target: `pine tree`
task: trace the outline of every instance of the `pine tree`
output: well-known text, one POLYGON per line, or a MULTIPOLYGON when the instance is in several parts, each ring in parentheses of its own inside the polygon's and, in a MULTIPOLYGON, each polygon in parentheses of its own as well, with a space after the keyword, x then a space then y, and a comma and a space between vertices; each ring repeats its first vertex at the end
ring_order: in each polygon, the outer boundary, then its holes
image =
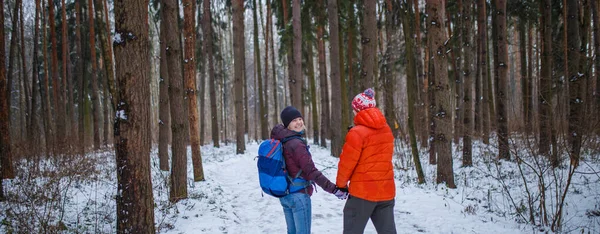
POLYGON ((148 13, 148 0, 118 0, 114 3, 115 15, 115 38, 114 49, 116 61, 116 76, 119 89, 117 100, 119 104, 116 110, 118 118, 115 119, 115 144, 117 169, 118 191, 116 199, 117 217, 117 233, 155 233, 154 222, 154 203, 150 171, 150 148, 148 147, 150 139, 150 130, 147 126, 150 120, 149 58, 148 13))

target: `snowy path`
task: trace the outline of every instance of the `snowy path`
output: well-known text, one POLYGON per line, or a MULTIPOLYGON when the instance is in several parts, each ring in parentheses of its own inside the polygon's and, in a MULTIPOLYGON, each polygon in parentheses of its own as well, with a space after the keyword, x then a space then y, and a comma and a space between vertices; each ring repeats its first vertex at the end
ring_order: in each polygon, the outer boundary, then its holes
MULTIPOLYGON (((166 233, 286 233, 286 225, 278 199, 262 194, 258 182, 255 157, 258 145, 249 143, 246 155, 235 155, 235 146, 225 146, 220 149, 203 148, 203 161, 207 181, 194 183, 190 181, 189 199, 180 202, 177 206, 178 214, 172 217, 174 228, 166 233)), ((452 199, 448 199, 448 194, 456 193, 461 197, 459 190, 446 191, 441 185, 437 191, 421 188, 415 185, 403 186, 398 182, 395 211, 395 218, 398 233, 522 233, 521 227, 510 220, 500 219, 492 215, 486 215, 484 210, 478 211, 475 215, 464 213, 465 207, 452 199)), ((318 187, 318 192, 312 195, 312 233, 342 233, 342 211, 345 201, 340 200, 318 187)), ((328 150, 317 146, 312 146, 311 151, 318 168, 331 180, 335 181, 337 159, 329 156, 328 150)), ((364 233, 377 233, 370 221, 364 233)), ((191 178, 191 164, 188 170, 191 178)))

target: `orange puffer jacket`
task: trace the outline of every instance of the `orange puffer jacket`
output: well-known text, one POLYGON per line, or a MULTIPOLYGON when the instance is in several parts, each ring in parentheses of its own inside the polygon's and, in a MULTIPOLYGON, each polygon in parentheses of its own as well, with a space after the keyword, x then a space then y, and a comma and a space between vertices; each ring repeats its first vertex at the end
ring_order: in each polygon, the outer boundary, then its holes
POLYGON ((383 201, 392 200, 395 196, 395 186, 392 159, 394 148, 394 139, 390 128, 387 124, 384 116, 378 108, 370 108, 358 112, 354 120, 355 125, 347 134, 340 158, 336 182, 337 187, 348 187, 350 195, 370 201, 383 201))

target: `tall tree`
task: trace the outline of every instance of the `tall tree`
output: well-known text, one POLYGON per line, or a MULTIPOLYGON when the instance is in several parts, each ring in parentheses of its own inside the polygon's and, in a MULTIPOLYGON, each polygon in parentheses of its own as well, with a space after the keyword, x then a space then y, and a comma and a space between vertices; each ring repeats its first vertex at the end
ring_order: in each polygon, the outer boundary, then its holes
POLYGON ((434 68, 435 78, 434 88, 435 96, 435 102, 432 102, 433 110, 434 122, 436 129, 434 138, 437 157, 437 175, 436 182, 441 183, 445 182, 449 188, 456 188, 454 181, 451 143, 452 137, 452 124, 453 120, 452 115, 452 91, 449 83, 448 76, 446 52, 447 51, 445 43, 448 37, 445 30, 445 24, 444 17, 446 9, 443 0, 432 0, 427 3, 427 14, 430 16, 427 18, 429 47, 432 51, 434 55, 432 59, 434 68))
MULTIPOLYGON (((256 75, 258 83, 258 100, 259 115, 260 125, 260 135, 261 139, 265 139, 269 138, 268 127, 268 120, 266 112, 265 101, 263 89, 263 80, 265 81, 267 79, 263 79, 261 63, 260 46, 258 38, 259 33, 257 8, 260 6, 257 4, 256 0, 253 0, 253 16, 254 32, 253 34, 255 59, 256 75)), ((264 73, 267 73, 266 69, 264 73)))
MULTIPOLYGON (((540 2, 540 8, 542 12, 542 16, 545 20, 542 21, 540 26, 541 30, 542 50, 541 63, 540 90, 538 99, 540 104, 538 106, 539 110, 539 152, 541 155, 550 156, 550 139, 552 126, 553 124, 551 120, 552 110, 552 78, 551 80, 552 72, 552 45, 551 0, 544 0, 540 2)), ((554 165, 558 165, 558 161, 550 159, 554 165)))
MULTIPOLYGON (((117 104, 114 100, 109 94, 114 93, 114 82, 115 84, 113 61, 112 49, 110 35, 110 21, 108 21, 108 13, 103 4, 106 0, 94 0, 95 20, 97 27, 97 34, 99 38, 101 43, 103 63, 104 68, 105 85, 105 89, 109 90, 104 96, 103 98, 106 104, 106 99, 108 99, 112 105, 116 106, 117 104)), ((104 139, 104 143, 108 140, 104 139)))
MULTIPOLYGON (((22 70, 21 68, 22 75, 21 79, 23 83, 24 88, 23 89, 25 96, 25 103, 26 109, 23 110, 25 114, 21 117, 25 118, 24 124, 21 128, 27 132, 28 132, 32 125, 31 119, 27 117, 33 115, 33 112, 31 112, 31 101, 30 103, 31 95, 29 89, 30 85, 29 84, 29 80, 27 72, 28 71, 27 67, 25 45, 25 37, 24 30, 25 26, 23 18, 24 13, 23 12, 23 6, 22 1, 19 7, 20 11, 19 17, 20 31, 21 55, 21 60, 22 70)), ((31 142, 31 135, 27 134, 23 134, 27 140, 27 142, 31 142)))
POLYGON ((12 119, 11 117, 12 113, 11 106, 12 108, 12 91, 14 86, 13 84, 15 75, 15 71, 17 68, 17 54, 16 56, 17 51, 18 27, 19 5, 22 5, 21 0, 16 0, 14 5, 12 17, 11 21, 12 25, 11 34, 11 39, 9 49, 9 57, 8 55, 9 60, 7 78, 7 88, 4 94, 7 99, 9 109, 8 110, 8 116, 9 126, 12 119))
MULTIPOLYGON (((7 81, 6 66, 5 57, 6 59, 5 50, 5 38, 4 27, 0 27, 0 131, 4 134, 0 134, 0 200, 4 200, 4 191, 2 185, 2 179, 7 178, 14 178, 14 170, 12 164, 11 137, 10 135, 9 114, 9 97, 7 94, 9 89, 7 81)), ((0 21, 1 25, 4 25, 4 4, 0 4, 0 21)))
MULTIPOLYGON (((194 175, 194 181, 205 181, 204 177, 201 154, 198 115, 196 81, 196 67, 195 48, 196 39, 195 34, 195 14, 196 8, 194 0, 183 0, 184 14, 184 65, 185 87, 188 104, 189 114, 189 130, 192 154, 193 171, 194 175)), ((205 3, 210 3, 210 0, 205 0, 205 3)), ((208 4, 208 9, 210 12, 210 4, 208 4)), ((205 6, 205 12, 207 7, 205 6)))
POLYGON ((495 0, 496 6, 495 21, 497 40, 496 50, 497 54, 495 64, 495 68, 496 72, 494 73, 495 79, 496 109, 497 132, 499 153, 498 158, 503 159, 510 160, 509 144, 508 139, 507 112, 508 96, 507 98, 508 76, 508 49, 506 39, 507 39, 506 16, 506 0, 495 0))
POLYGON ((39 35, 40 6, 40 0, 36 0, 35 3, 34 29, 32 57, 32 78, 31 82, 32 86, 31 107, 30 113, 30 123, 32 123, 29 127, 27 131, 28 138, 32 139, 33 148, 39 152, 39 143, 40 143, 39 130, 37 123, 38 123, 38 115, 33 113, 36 108, 37 104, 37 98, 39 94, 39 85, 36 85, 39 77, 39 63, 38 59, 39 55, 38 49, 39 35))
POLYGON ((489 117, 490 109, 490 100, 488 95, 489 89, 488 90, 489 85, 488 60, 489 57, 488 52, 487 21, 487 7, 486 0, 478 0, 478 34, 478 38, 480 46, 480 62, 479 60, 480 69, 481 75, 480 73, 481 87, 481 96, 477 99, 481 100, 481 119, 482 117, 481 126, 481 136, 484 143, 488 144, 489 123, 490 119, 489 117))
MULTIPOLYGON (((55 137, 56 136, 55 131, 56 127, 55 125, 55 121, 52 121, 51 107, 52 105, 50 101, 51 94, 49 90, 49 82, 48 53, 47 40, 48 42, 47 33, 47 28, 44 23, 42 34, 43 61, 42 63, 44 68, 43 95, 41 95, 42 99, 42 107, 44 110, 45 139, 46 151, 47 155, 49 155, 51 151, 53 154, 55 149, 54 144, 56 142, 55 137)), ((42 17, 41 22, 46 22, 46 17, 45 8, 42 2, 41 13, 42 17)))
MULTIPOLYGON (((52 0, 48 1, 49 9, 49 14, 48 16, 50 24, 51 51, 52 61, 51 70, 52 68, 52 85, 54 101, 56 127, 56 132, 57 140, 56 145, 61 149, 66 142, 65 115, 64 109, 65 107, 60 85, 59 81, 57 41, 56 29, 55 25, 54 14, 54 5, 52 0)), ((63 79, 67 79, 64 76, 63 79)))
POLYGON ((290 92, 291 105, 296 107, 303 112, 302 91, 303 83, 304 81, 302 73, 302 42, 301 19, 301 5, 300 0, 292 0, 292 26, 293 30, 292 55, 292 61, 289 61, 293 64, 290 71, 290 78, 289 82, 290 92))
POLYGON ((375 83, 375 79, 374 75, 377 38, 376 6, 376 1, 363 1, 363 17, 361 27, 361 42, 362 46, 361 67, 361 78, 365 84, 364 88, 374 87, 375 83))
POLYGON ((100 106, 99 93, 98 87, 99 77, 97 63, 95 37, 94 13, 93 8, 93 0, 88 0, 88 15, 89 29, 90 61, 92 69, 92 78, 90 79, 92 90, 91 98, 92 102, 93 131, 94 150, 98 150, 100 146, 100 135, 99 131, 100 119, 100 106))
MULTIPOLYGON (((340 90, 340 67, 339 63, 340 53, 338 44, 339 42, 338 7, 337 0, 328 0, 327 4, 329 24, 330 42, 329 48, 330 52, 330 64, 331 68, 330 72, 331 84, 331 90, 340 90)), ((331 139, 331 154, 335 157, 339 157, 342 149, 342 141, 341 137, 343 132, 341 124, 341 104, 342 106, 340 94, 333 94, 331 97, 331 117, 330 121, 331 139)))
POLYGON ((272 113, 273 123, 277 123, 279 118, 279 99, 277 90, 278 90, 277 80, 276 63, 274 45, 274 39, 273 41, 274 36, 272 19, 273 15, 271 7, 271 1, 267 0, 267 27, 270 31, 268 38, 264 39, 270 41, 271 65, 272 72, 273 76, 272 82, 273 96, 273 111, 272 113))
MULTIPOLYGON (((68 135, 71 135, 72 123, 72 117, 75 116, 71 114, 73 105, 71 105, 70 98, 72 96, 67 94, 72 92, 72 89, 67 87, 67 81, 70 81, 72 79, 69 79, 70 75, 68 71, 70 62, 69 59, 69 55, 68 30, 68 25, 66 9, 67 7, 65 0, 61 0, 61 12, 62 40, 61 44, 62 50, 62 85, 63 89, 61 89, 62 99, 62 103, 61 105, 65 107, 64 112, 65 116, 69 121, 65 120, 65 127, 68 128, 64 131, 68 131, 68 135)), ((69 144, 69 148, 72 144, 69 138, 69 141, 64 143, 69 144)))
MULTIPOLYGON (((413 37, 414 33, 413 29, 414 21, 411 3, 410 1, 405 4, 402 10, 389 0, 386 1, 388 15, 386 25, 391 27, 386 29, 387 34, 397 31, 393 25, 397 25, 397 22, 400 14, 401 18, 406 47, 407 63, 407 80, 406 87, 408 103, 408 123, 412 157, 415 164, 415 169, 417 173, 419 184, 425 183, 425 177, 421 166, 415 130, 415 110, 417 95, 417 72, 415 52, 415 42, 413 37)), ((385 57, 392 57, 391 61, 386 62, 391 65, 391 67, 385 83, 386 91, 386 117, 391 128, 394 129, 396 124, 393 99, 395 95, 393 91, 395 84, 395 64, 398 56, 390 55, 397 53, 398 40, 392 39, 388 39, 388 50, 385 57)), ((398 131, 394 130, 396 138, 398 135, 398 131)))
MULTIPOLYGON (((75 6, 76 10, 76 39, 77 43, 76 52, 76 58, 77 62, 76 67, 76 72, 79 78, 78 105, 78 142, 79 148, 78 150, 79 154, 83 156, 85 153, 85 126, 84 119, 85 107, 84 102, 85 98, 84 96, 85 86, 84 69, 83 52, 82 23, 82 8, 81 3, 84 3, 84 0, 76 0, 75 6)), ((45 111, 49 113, 49 110, 45 111)))
MULTIPOLYGON (((593 31, 594 39, 594 45, 596 58, 595 61, 595 74, 596 82, 595 103, 595 107, 596 113, 591 113, 596 115, 596 122, 600 122, 600 57, 599 59, 600 53, 600 3, 597 1, 591 0, 592 11, 593 15, 593 23, 594 27, 593 31)), ((600 134, 600 130, 595 133, 600 134)))
POLYGON ((463 61, 463 70, 462 72, 464 81, 463 84, 464 91, 463 100, 463 106, 464 114, 462 115, 463 119, 463 155, 462 166, 472 166, 472 143, 471 139, 473 127, 472 118, 473 120, 472 104, 472 100, 471 96, 473 84, 473 77, 472 73, 473 69, 472 51, 472 38, 471 33, 473 22, 471 10, 475 2, 471 0, 465 0, 463 10, 461 14, 462 20, 462 35, 464 52, 463 53, 464 58, 463 61))
MULTIPOLYGON (((325 17, 325 10, 321 7, 316 7, 317 13, 316 15, 317 19, 316 21, 317 25, 317 47, 319 70, 319 75, 320 105, 321 103, 320 112, 321 113, 320 117, 321 123, 320 121, 321 140, 320 145, 326 148, 327 144, 326 139, 331 139, 329 138, 331 132, 329 128, 330 120, 330 113, 329 88, 327 74, 327 67, 326 56, 324 35, 326 18, 325 17)), ((318 0, 317 6, 323 6, 323 0, 318 0)))
POLYGON ((568 125, 569 145, 570 149, 569 154, 571 165, 576 168, 579 164, 582 142, 582 129, 584 109, 585 81, 585 71, 579 71, 580 55, 581 44, 579 32, 579 1, 567 1, 567 23, 566 21, 568 35, 567 39, 568 53, 568 65, 570 69, 568 71, 568 78, 569 82, 568 86, 569 90, 569 112, 568 125))
POLYGON ((527 34, 527 27, 528 23, 525 21, 518 25, 519 39, 519 47, 520 61, 521 85, 523 116, 523 121, 525 132, 528 136, 530 133, 530 127, 531 125, 529 117, 531 114, 531 109, 529 108, 531 97, 530 89, 529 88, 530 82, 529 78, 527 74, 528 70, 527 67, 527 34))
POLYGON ((203 29, 205 37, 204 39, 205 45, 204 45, 206 54, 208 61, 208 69, 209 73, 208 75, 209 89, 211 117, 211 122, 212 138, 214 146, 218 148, 220 146, 217 107, 215 82, 217 82, 215 72, 213 50, 213 41, 212 26, 211 22, 212 18, 210 10, 210 0, 204 0, 203 7, 204 11, 203 20, 203 29))
POLYGON ((170 201, 175 202, 187 198, 188 194, 187 189, 187 150, 186 148, 188 132, 185 119, 186 115, 184 107, 183 78, 181 61, 183 57, 181 49, 181 41, 178 35, 181 33, 178 22, 178 15, 179 9, 177 0, 161 0, 161 7, 163 11, 164 20, 160 22, 166 24, 165 33, 167 35, 166 44, 166 49, 167 65, 169 73, 169 93, 171 117, 172 143, 172 149, 171 172, 170 180, 171 184, 170 195, 170 201))
POLYGON ((150 139, 150 130, 148 126, 150 119, 150 90, 149 86, 150 62, 148 26, 148 0, 116 0, 114 4, 115 14, 115 36, 114 49, 116 61, 116 76, 119 90, 117 99, 119 104, 116 110, 117 116, 114 130, 117 169, 118 189, 119 193, 116 198, 117 216, 117 233, 154 233, 154 207, 150 167, 150 148, 148 147, 150 139))
POLYGON ((243 154, 245 151, 245 138, 244 133, 245 129, 244 122, 245 117, 243 107, 243 85, 244 87, 243 77, 245 60, 243 55, 245 51, 244 32, 244 25, 243 21, 244 15, 244 11, 243 0, 234 0, 232 4, 233 20, 233 32, 234 36, 233 39, 234 61, 234 94, 235 102, 236 124, 236 154, 243 154))
POLYGON ((165 19, 164 16, 164 9, 159 9, 159 16, 161 21, 160 26, 159 42, 160 50, 160 64, 159 71, 160 75, 159 82, 159 144, 158 148, 159 162, 159 168, 164 171, 169 171, 169 155, 168 148, 171 129, 171 124, 169 92, 169 75, 166 52, 167 38, 166 30, 167 24, 163 23, 165 19))

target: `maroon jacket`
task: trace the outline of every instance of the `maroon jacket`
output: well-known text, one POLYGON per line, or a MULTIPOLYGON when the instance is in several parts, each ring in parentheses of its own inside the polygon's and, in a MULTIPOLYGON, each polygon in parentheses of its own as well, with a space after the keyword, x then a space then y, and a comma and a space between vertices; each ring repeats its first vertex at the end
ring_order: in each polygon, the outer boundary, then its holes
MULTIPOLYGON (((302 170, 300 177, 314 182, 328 192, 333 193, 336 187, 334 183, 333 183, 320 172, 315 166, 307 146, 306 140, 302 137, 303 133, 295 132, 286 128, 281 124, 279 124, 273 128, 271 132, 271 138, 282 141, 284 138, 296 136, 299 138, 294 138, 288 141, 283 144, 284 150, 284 156, 286 163, 288 174, 293 177, 301 170, 302 170)), ((312 195, 313 189, 313 185, 307 187, 307 191, 300 191, 312 195)))

